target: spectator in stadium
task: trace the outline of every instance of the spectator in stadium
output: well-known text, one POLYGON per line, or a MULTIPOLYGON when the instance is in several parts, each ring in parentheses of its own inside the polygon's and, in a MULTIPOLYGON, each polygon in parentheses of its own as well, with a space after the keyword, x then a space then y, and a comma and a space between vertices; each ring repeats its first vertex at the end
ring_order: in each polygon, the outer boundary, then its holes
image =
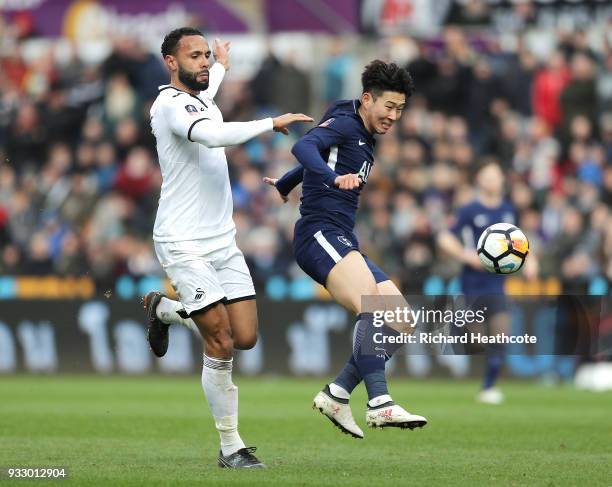
POLYGON ((582 115, 586 117, 590 122, 592 126, 596 126, 597 120, 597 103, 594 64, 592 60, 588 55, 578 51, 572 58, 571 63, 571 80, 562 91, 560 97, 560 101, 562 116, 561 129, 562 127, 562 141, 567 144, 571 125, 575 117, 582 115))
POLYGON ((351 57, 345 50, 342 42, 339 39, 332 42, 329 51, 329 57, 324 68, 324 80, 325 84, 324 93, 324 99, 326 106, 338 99, 343 98, 350 73, 351 67, 353 62, 351 57))
POLYGON ((531 98, 533 106, 533 113, 548 124, 551 129, 556 130, 561 122, 561 117, 560 94, 570 81, 570 72, 567 66, 564 54, 560 50, 556 50, 549 58, 545 66, 540 69, 535 76, 532 91, 531 98))
MULTIPOLYGON (((536 231, 544 246, 553 243, 559 233, 566 242, 566 231, 561 231, 566 207, 574 205, 583 214, 583 233, 597 236, 601 252, 589 251, 590 258, 605 262, 606 226, 599 227, 589 215, 601 205, 612 206, 612 127, 610 65, 612 58, 609 42, 592 42, 597 33, 549 31, 552 49, 548 55, 517 30, 515 51, 494 32, 482 37, 482 31, 449 25, 438 39, 426 36, 415 40, 416 52, 412 60, 405 61, 414 75, 417 93, 393 134, 377 143, 376 169, 370 181, 371 198, 364 198, 358 221, 364 247, 376 249, 387 268, 397 269, 395 278, 408 275, 452 277, 451 266, 440 266, 440 256, 423 251, 435 227, 471 194, 470 171, 480 153, 497 155, 508 177, 507 190, 533 235, 536 231), (494 144, 482 144, 471 136, 483 127, 494 144), (503 86, 490 89, 490 83, 498 78, 503 86)), ((53 272, 69 273, 85 265, 105 289, 112 288, 119 273, 148 267, 140 264, 126 265, 121 256, 123 247, 144 250, 138 244, 124 244, 119 253, 113 243, 131 232, 137 241, 149 233, 159 182, 150 127, 142 115, 166 77, 160 58, 132 37, 115 38, 108 57, 97 64, 84 62, 74 46, 67 46, 60 70, 50 61, 58 49, 44 49, 40 55, 27 56, 28 29, 10 19, 2 20, 0 63, 0 207, 4 209, 0 264, 3 273, 24 273, 29 267, 32 235, 44 230, 47 215, 56 213, 67 233, 53 249, 53 272)), ((281 262, 289 252, 299 196, 292 194, 287 205, 278 204, 256 190, 252 182, 264 173, 281 173, 293 165, 294 159, 276 137, 265 137, 227 152, 237 212, 238 233, 246 236, 263 226, 281 262)), ((305 103, 302 91, 316 92, 308 74, 270 54, 253 79, 225 85, 217 101, 230 121, 258 118, 257 112, 280 110, 278 92, 285 73, 292 78, 292 102, 305 103)), ((339 60, 360 54, 347 47, 339 52, 340 39, 330 39, 329 51, 341 57, 322 57, 318 70, 328 66, 329 80, 350 79, 353 69, 339 60), (346 75, 337 74, 344 65, 346 75)), ((253 266, 253 277, 259 287, 276 271, 288 280, 301 275, 294 265, 281 266, 265 264, 258 249, 260 265, 253 266)), ((507 21, 528 29, 534 13, 532 2, 513 5, 513 17, 507 21)), ((547 274, 563 280, 562 254, 554 253, 547 274)), ((477 20, 485 2, 467 2, 460 15, 477 20)), ((326 98, 323 93, 305 101, 310 104, 326 98)), ((328 88, 340 89, 339 83, 329 83, 328 88)), ((248 259, 250 246, 244 242, 248 259)))

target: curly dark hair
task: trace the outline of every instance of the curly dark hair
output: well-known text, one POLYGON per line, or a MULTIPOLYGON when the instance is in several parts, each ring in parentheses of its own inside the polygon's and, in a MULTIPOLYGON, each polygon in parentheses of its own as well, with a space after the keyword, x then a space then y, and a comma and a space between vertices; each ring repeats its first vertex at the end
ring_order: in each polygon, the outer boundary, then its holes
POLYGON ((394 63, 386 63, 381 60, 375 60, 366 66, 361 78, 363 91, 371 93, 375 98, 379 96, 385 91, 390 91, 405 94, 407 99, 414 93, 414 86, 412 78, 408 71, 394 63))
POLYGON ((204 37, 203 33, 197 29, 190 27, 182 27, 176 29, 172 31, 166 35, 162 44, 161 49, 162 56, 173 55, 176 51, 180 39, 184 36, 198 35, 204 37))

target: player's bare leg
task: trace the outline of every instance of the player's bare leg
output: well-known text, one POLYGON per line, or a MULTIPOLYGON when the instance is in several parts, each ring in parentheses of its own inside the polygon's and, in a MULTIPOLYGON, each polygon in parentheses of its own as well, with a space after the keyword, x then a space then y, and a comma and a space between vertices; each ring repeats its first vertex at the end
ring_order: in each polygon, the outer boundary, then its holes
MULTIPOLYGON (((327 279, 326 286, 333 298, 344 307, 358 315, 361 313, 362 295, 376 295, 376 283, 370 271, 359 253, 354 251, 349 253, 339 262, 332 269, 327 279), (357 292, 349 292, 341 282, 348 280, 358 287, 357 292), (364 262, 364 266, 359 265, 359 259, 364 262), (355 267, 356 273, 351 274, 351 270, 355 267)), ((326 416, 343 432, 357 438, 363 438, 363 432, 354 419, 349 404, 350 392, 343 385, 332 382, 316 395, 313 402, 313 406, 326 416)), ((350 369, 351 381, 355 379, 355 385, 361 381, 361 376, 354 358, 350 369)))
POLYGON ((398 305, 407 306, 407 303, 404 298, 401 292, 392 280, 388 280, 381 282, 377 283, 377 288, 378 292, 382 298, 385 302, 386 309, 391 309, 398 305))
POLYGON ((254 455, 254 447, 246 448, 238 432, 238 388, 232 383, 232 369, 234 344, 228 311, 222 303, 215 303, 200 311, 192 314, 192 318, 199 330, 204 340, 203 366, 202 375, 202 387, 214 418, 216 427, 220 435, 221 447, 218 464, 224 468, 263 468, 264 466, 254 455))
MULTIPOLYGON (((412 428, 426 424, 426 419, 409 413, 393 402, 388 392, 384 370, 386 358, 393 353, 388 343, 374 344, 373 337, 376 332, 386 335, 398 335, 398 332, 388 327, 374 327, 372 313, 376 310, 384 310, 386 306, 385 299, 381 294, 372 274, 361 254, 355 251, 348 254, 334 266, 327 279, 326 287, 334 299, 348 309, 353 311, 358 315, 355 327, 353 353, 341 375, 315 397, 315 406, 343 430, 357 437, 363 437, 354 431, 352 414, 348 419, 348 400, 353 389, 363 377, 368 393, 368 411, 366 417, 367 425, 375 427, 397 426, 412 428), (320 408, 325 405, 326 396, 337 402, 334 408, 320 408), (368 305, 371 309, 363 309, 362 296, 369 296, 368 305), (338 424, 341 411, 347 424, 338 424), (338 380, 342 377, 347 380, 338 380)), ((396 287, 393 291, 396 301, 399 291, 396 287)), ((392 283, 383 286, 383 290, 389 290, 392 283)))
POLYGON ((379 296, 377 285, 375 280, 362 255, 356 251, 351 251, 334 266, 328 275, 325 287, 332 296, 334 300, 350 311, 359 314, 369 310, 362 310, 362 296, 379 296))
MULTIPOLYGON (((488 345, 486 351, 486 360, 485 373, 482 388, 477 397, 477 401, 487 404, 497 405, 502 403, 504 399, 503 392, 498 388, 494 386, 496 382, 503 365, 504 357, 504 344, 497 344, 495 345, 488 345)), ((508 312, 507 311, 496 313, 489 319, 488 328, 489 335, 508 334, 510 330, 510 316, 508 312)))
MULTIPOLYGON (((378 310, 392 309, 401 304, 406 305, 400 291, 392 281, 384 281, 378 284, 374 282, 376 291, 371 287, 374 279, 362 256, 355 252, 347 255, 355 254, 346 266, 338 267, 345 259, 333 268, 327 281, 328 289, 334 298, 339 290, 344 294, 351 294, 350 302, 356 303, 357 298, 360 305, 359 312, 371 312, 375 309, 367 310, 361 309, 363 295, 372 296, 377 295, 378 299, 369 299, 367 304, 371 304, 378 310), (351 283, 364 279, 367 272, 371 280, 368 285, 367 294, 358 294, 364 291, 357 287, 341 284, 347 282, 351 283), (349 281, 349 275, 358 276, 349 281), (340 272, 335 274, 336 269, 339 268, 340 272), (358 274, 357 269, 361 270, 358 274)), ((366 424, 373 427, 385 427, 390 426, 414 428, 425 425, 427 421, 424 417, 411 414, 392 402, 391 397, 388 393, 374 397, 368 392, 369 399, 366 417, 366 424)), ((359 382, 363 376, 357 364, 354 352, 338 379, 346 377, 347 368, 349 369, 348 388, 354 388, 359 382)), ((412 333, 414 329, 406 324, 388 323, 393 328, 389 333, 412 333)), ((384 378, 384 359, 388 359, 400 346, 389 343, 384 345, 383 360, 383 380, 384 378)), ((383 327, 378 330, 383 331, 387 327, 383 327)))
POLYGON ((184 326, 197 333, 198 329, 192 319, 187 316, 182 304, 178 301, 170 299, 163 293, 156 291, 151 291, 142 297, 142 302, 148 318, 147 337, 150 347, 156 356, 163 357, 167 351, 169 340, 169 326, 175 324, 184 326))
POLYGON ((256 344, 258 337, 258 321, 256 300, 253 297, 252 299, 237 301, 226 305, 233 337, 234 344, 234 348, 240 350, 248 350, 253 348, 256 344))
MULTIPOLYGON (((387 408, 369 409, 366 413, 366 423, 372 427, 381 427, 394 426, 403 428, 407 427, 411 429, 424 426, 428 421, 423 417, 411 414, 396 404, 392 407, 390 412, 387 408)), ((393 281, 387 280, 377 284, 378 291, 383 301, 386 310, 393 310, 397 307, 408 307, 408 304, 400 291, 393 281)), ((387 325, 404 334, 411 334, 415 332, 416 328, 410 323, 403 323, 387 322, 387 325)), ((402 345, 397 345, 389 344, 387 351, 388 360, 402 345)))

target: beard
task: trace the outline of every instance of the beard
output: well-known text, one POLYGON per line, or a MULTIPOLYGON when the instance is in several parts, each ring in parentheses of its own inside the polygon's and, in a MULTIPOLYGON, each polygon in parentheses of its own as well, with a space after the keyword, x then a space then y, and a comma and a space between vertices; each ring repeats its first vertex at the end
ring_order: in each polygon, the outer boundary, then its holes
POLYGON ((190 89, 197 91, 203 91, 207 89, 209 85, 209 80, 203 81, 198 81, 197 77, 201 73, 197 73, 185 70, 182 66, 179 65, 178 73, 178 77, 181 82, 190 89))

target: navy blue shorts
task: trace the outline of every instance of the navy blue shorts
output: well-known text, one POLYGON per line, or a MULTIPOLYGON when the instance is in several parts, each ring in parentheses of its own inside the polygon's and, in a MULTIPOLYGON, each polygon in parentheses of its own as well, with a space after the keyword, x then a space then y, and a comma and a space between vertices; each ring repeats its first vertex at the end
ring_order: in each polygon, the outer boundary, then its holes
POLYGON ((485 313, 486 316, 492 316, 498 313, 507 312, 509 311, 509 306, 507 298, 505 294, 482 294, 478 295, 471 293, 465 293, 465 299, 468 309, 474 310, 486 308, 485 313))
MULTIPOLYGON (((352 251, 359 251, 359 243, 353 232, 348 232, 340 227, 328 222, 306 220, 302 218, 296 222, 293 245, 293 250, 296 261, 303 271, 317 282, 325 286, 326 280, 332 268, 346 255, 352 251)), ((369 259, 366 255, 362 254, 377 283, 391 279, 369 259)))
POLYGON ((467 273, 463 272, 460 280, 462 293, 465 294, 466 304, 471 305, 472 309, 487 307, 487 315, 491 316, 498 313, 509 311, 509 306, 504 287, 504 280, 503 276, 488 273, 476 272, 467 273))

